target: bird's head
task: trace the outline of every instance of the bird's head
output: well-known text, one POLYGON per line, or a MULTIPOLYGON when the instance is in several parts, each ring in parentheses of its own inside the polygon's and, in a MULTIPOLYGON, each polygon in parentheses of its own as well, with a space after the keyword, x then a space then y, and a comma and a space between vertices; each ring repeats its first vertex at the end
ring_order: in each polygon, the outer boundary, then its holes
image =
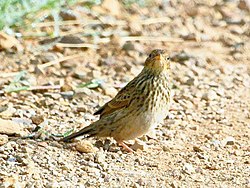
POLYGON ((145 68, 146 68, 155 72, 161 72, 166 71, 170 69, 170 58, 168 54, 167 54, 165 50, 155 49, 149 55, 145 62, 145 68))

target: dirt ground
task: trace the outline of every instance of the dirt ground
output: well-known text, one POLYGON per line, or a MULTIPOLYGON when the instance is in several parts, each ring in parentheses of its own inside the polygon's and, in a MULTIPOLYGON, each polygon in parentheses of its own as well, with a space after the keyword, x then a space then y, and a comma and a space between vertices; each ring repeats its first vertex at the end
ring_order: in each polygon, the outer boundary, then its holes
POLYGON ((142 7, 136 4, 123 6, 114 0, 106 0, 100 5, 94 6, 89 10, 80 5, 73 6, 60 13, 63 19, 60 23, 60 38, 38 37, 41 33, 52 33, 55 24, 50 17, 32 27, 18 30, 22 37, 14 38, 9 34, 1 34, 0 53, 1 62, 0 69, 0 187, 173 187, 250 187, 250 37, 250 4, 249 0, 213 1, 156 1, 142 7), (166 49, 171 57, 171 76, 173 99, 170 112, 164 123, 157 128, 154 136, 144 136, 140 138, 145 144, 134 145, 138 150, 134 153, 126 153, 110 138, 101 140, 93 138, 87 139, 83 142, 63 143, 57 141, 61 136, 77 130, 98 119, 93 113, 103 104, 115 96, 118 90, 139 73, 149 52, 155 48, 166 49))

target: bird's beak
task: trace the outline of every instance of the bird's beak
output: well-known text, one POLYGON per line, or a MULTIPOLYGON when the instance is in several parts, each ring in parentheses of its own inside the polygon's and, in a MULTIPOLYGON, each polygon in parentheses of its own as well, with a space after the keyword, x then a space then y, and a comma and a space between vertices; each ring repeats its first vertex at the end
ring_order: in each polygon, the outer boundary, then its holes
POLYGON ((156 60, 162 60, 163 58, 161 54, 160 54, 156 56, 155 59, 156 60))

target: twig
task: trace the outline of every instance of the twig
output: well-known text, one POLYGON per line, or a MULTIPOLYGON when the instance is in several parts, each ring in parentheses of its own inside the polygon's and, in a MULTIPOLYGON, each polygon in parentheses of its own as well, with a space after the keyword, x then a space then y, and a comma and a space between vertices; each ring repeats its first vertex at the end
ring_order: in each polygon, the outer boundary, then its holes
POLYGON ((84 47, 89 48, 98 49, 99 48, 98 45, 92 44, 82 43, 78 44, 64 43, 57 43, 56 46, 61 47, 76 48, 80 48, 84 47))
POLYGON ((44 64, 38 65, 37 68, 43 73, 44 73, 43 69, 50 66, 60 63, 60 62, 72 59, 78 58, 83 56, 86 54, 81 53, 80 54, 76 54, 64 57, 54 60, 51 61, 44 64))
MULTIPOLYGON (((121 40, 125 41, 123 42, 130 41, 144 41, 159 42, 163 42, 180 43, 185 41, 183 39, 175 38, 168 37, 164 36, 155 37, 151 36, 130 36, 126 37, 121 37, 121 40)), ((110 38, 100 38, 98 42, 99 43, 106 43, 110 42, 110 38)))
POLYGON ((61 85, 50 85, 46 86, 30 86, 27 90, 31 91, 36 90, 45 90, 56 89, 60 89, 61 87, 61 85))
MULTIPOLYGON (((126 21, 119 20, 113 21, 107 21, 103 22, 99 20, 91 20, 87 21, 79 20, 70 20, 68 21, 62 21, 58 22, 58 25, 81 25, 85 26, 88 25, 105 24, 114 25, 126 25, 126 21)), ((33 27, 39 28, 40 27, 49 27, 54 25, 54 22, 42 22, 44 23, 39 23, 33 24, 33 27)))
POLYGON ((170 23, 172 20, 168 17, 161 17, 157 18, 151 18, 143 20, 137 21, 143 25, 155 24, 160 23, 170 23))
MULTIPOLYGON (((58 25, 85 25, 83 26, 90 25, 101 24, 118 25, 127 25, 127 22, 123 20, 108 21, 92 20, 87 21, 79 20, 70 20, 66 21, 62 21, 58 22, 58 25)), ((143 25, 146 25, 160 23, 167 23, 171 22, 171 19, 168 17, 160 17, 158 18, 150 18, 143 20, 136 20, 135 22, 139 23, 143 25)), ((41 23, 33 23, 32 26, 36 28, 43 27, 49 27, 54 25, 54 22, 45 22, 41 23)))
POLYGON ((162 36, 158 37, 148 36, 130 36, 128 37, 122 37, 122 40, 127 41, 148 41, 163 42, 171 42, 176 43, 183 42, 183 40, 178 38, 173 38, 162 36))

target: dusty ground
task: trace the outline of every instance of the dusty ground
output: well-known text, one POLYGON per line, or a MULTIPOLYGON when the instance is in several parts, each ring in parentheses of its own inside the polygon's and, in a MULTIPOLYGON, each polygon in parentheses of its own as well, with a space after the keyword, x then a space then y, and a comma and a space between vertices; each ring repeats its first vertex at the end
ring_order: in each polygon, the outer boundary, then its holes
POLYGON ((132 5, 125 8, 105 0, 108 5, 104 4, 92 8, 90 12, 78 6, 72 7, 71 17, 64 16, 64 20, 71 19, 88 24, 82 25, 61 25, 61 35, 71 34, 76 37, 66 37, 53 42, 37 37, 26 37, 37 32, 50 32, 54 28, 49 26, 26 30, 20 30, 23 37, 18 39, 20 43, 10 38, 6 43, 13 43, 12 47, 2 45, 0 71, 0 161, 0 187, 175 187, 250 187, 250 130, 250 22, 248 1, 212 1, 208 3, 202 1, 186 4, 173 1, 169 3, 156 3, 147 7, 132 5), (145 136, 141 139, 149 146, 132 154, 121 151, 112 139, 101 140, 89 139, 94 148, 91 153, 81 153, 75 149, 75 143, 69 144, 58 143, 57 137, 72 129, 77 130, 99 118, 92 115, 95 110, 115 95, 120 88, 140 72, 148 52, 156 47, 168 50, 172 58, 172 79, 174 96, 171 111, 164 123, 157 128, 155 139, 151 139, 145 136), (92 44, 86 48, 68 48, 64 44, 76 45, 77 42, 81 45, 92 44), (81 57, 73 57, 76 53, 81 57), (41 90, 44 85, 47 89, 41 90), (23 91, 13 92, 18 89, 23 91), (19 88, 25 86, 29 88, 19 88))

